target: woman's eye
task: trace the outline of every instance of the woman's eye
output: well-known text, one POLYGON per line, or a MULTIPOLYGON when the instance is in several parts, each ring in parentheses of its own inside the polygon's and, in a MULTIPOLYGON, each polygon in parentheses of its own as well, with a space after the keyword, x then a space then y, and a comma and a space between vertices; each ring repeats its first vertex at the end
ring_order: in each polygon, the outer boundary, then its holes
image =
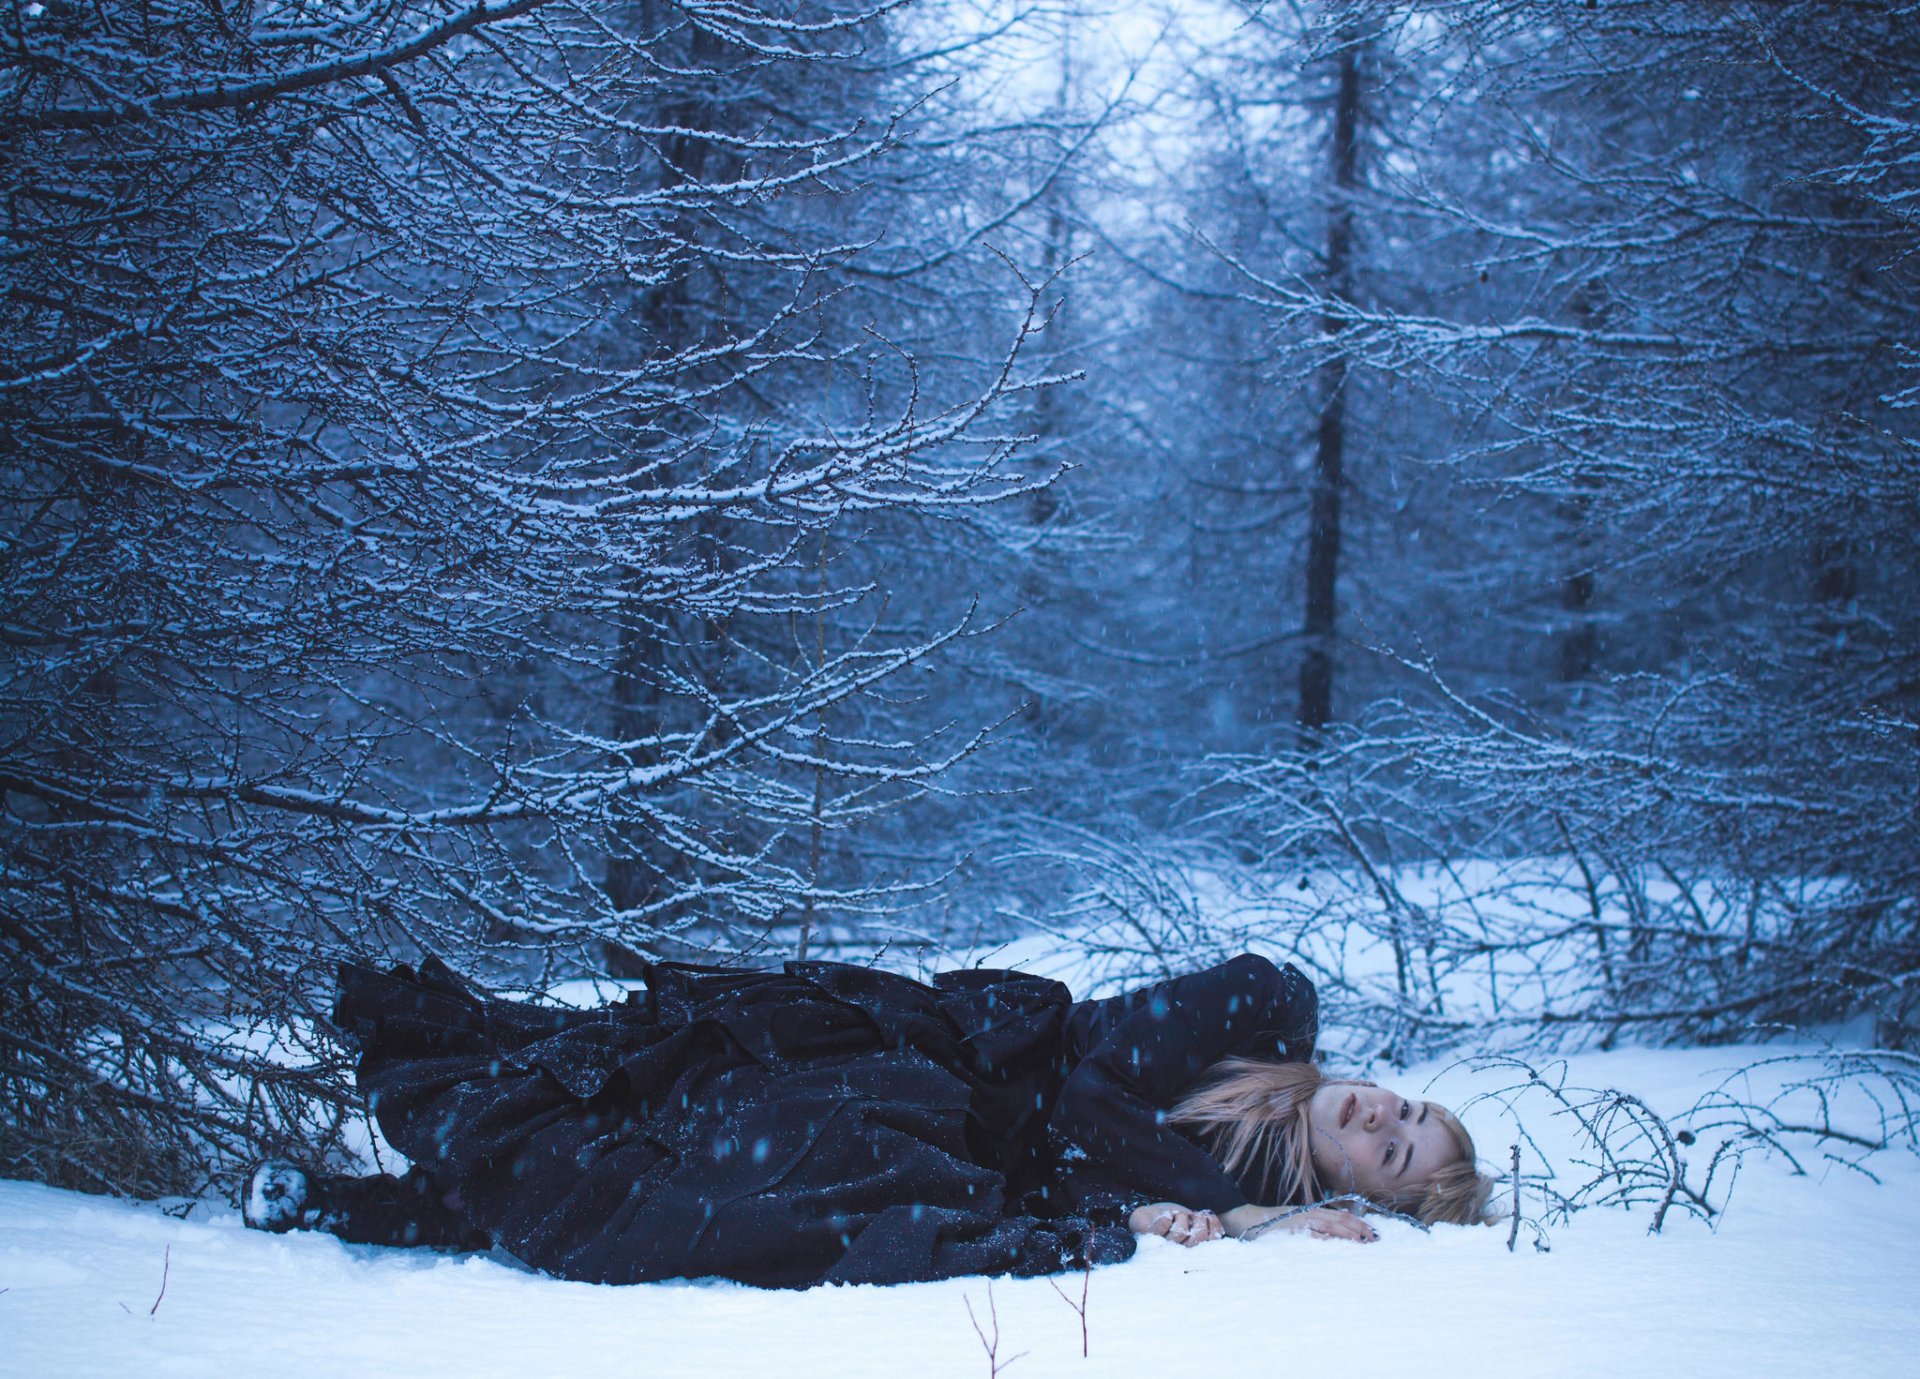
POLYGON ((1409 1103, 1403 1101, 1400 1111, 1400 1118, 1404 1120, 1410 1116, 1411 1107, 1409 1103))

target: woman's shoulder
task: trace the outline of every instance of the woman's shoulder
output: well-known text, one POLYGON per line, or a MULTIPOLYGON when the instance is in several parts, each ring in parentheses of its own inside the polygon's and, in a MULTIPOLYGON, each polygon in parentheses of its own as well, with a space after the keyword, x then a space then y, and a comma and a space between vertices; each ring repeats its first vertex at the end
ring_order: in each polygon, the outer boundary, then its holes
POLYGON ((1203 999, 1224 1010, 1231 1020, 1245 1020, 1249 1015, 1257 1026, 1262 1043, 1255 1056, 1286 1061, 1306 1061, 1312 1057, 1318 1034, 1318 995, 1313 983, 1293 962, 1279 963, 1258 954, 1242 953, 1200 974, 1209 991, 1203 999))
POLYGON ((1281 973, 1281 967, 1268 957, 1251 952, 1243 952, 1216 965, 1218 970, 1248 980, 1277 978, 1281 973))
POLYGON ((1236 1005, 1251 999, 1311 996, 1313 983, 1291 962, 1280 963, 1257 953, 1245 952, 1212 964, 1135 988, 1107 1004, 1134 1005, 1157 998, 1187 1001, 1213 995, 1235 1000, 1236 1005))
POLYGON ((1195 975, 1231 984, 1245 984, 1282 989, 1302 984, 1310 991, 1313 984, 1293 962, 1280 963, 1258 953, 1244 952, 1203 970, 1195 975))

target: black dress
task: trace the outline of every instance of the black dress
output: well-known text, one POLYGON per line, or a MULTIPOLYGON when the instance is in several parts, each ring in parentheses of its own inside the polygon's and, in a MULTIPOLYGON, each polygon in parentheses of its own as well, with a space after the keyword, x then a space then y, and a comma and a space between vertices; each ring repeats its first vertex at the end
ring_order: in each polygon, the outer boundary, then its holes
POLYGON ((1164 1122, 1164 1113, 1216 1060, 1233 1053, 1296 1061, 1310 1057, 1317 1023, 1314 988, 1296 968, 1248 956, 1107 1001, 1075 1003, 1061 983, 1016 972, 955 970, 927 984, 863 967, 814 962, 764 973, 664 964, 649 969, 645 990, 603 1010, 562 1010, 488 998, 435 960, 386 973, 344 966, 337 1024, 360 1047, 359 1084, 386 1137, 442 1188, 456 1190, 466 1222, 526 1263, 562 1278, 611 1283, 719 1275, 765 1286, 922 1280, 978 1273, 1043 1273, 1131 1254, 1125 1212, 1150 1200, 1225 1211, 1250 1197, 1200 1146, 1164 1122))

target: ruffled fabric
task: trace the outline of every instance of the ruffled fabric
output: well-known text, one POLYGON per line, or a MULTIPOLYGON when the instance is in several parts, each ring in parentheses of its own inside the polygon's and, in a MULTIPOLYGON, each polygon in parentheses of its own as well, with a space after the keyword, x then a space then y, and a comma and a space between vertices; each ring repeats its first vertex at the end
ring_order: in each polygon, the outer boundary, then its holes
POLYGON ((1064 1077, 1062 1026, 1071 998, 1061 984, 1024 974, 972 971, 944 974, 931 986, 870 969, 830 963, 789 964, 783 972, 747 972, 663 964, 648 971, 646 991, 599 1011, 560 1010, 489 998, 431 958, 417 970, 343 967, 336 1023, 361 1050, 360 1087, 389 1141, 458 1194, 469 1219, 522 1261, 560 1277, 608 1284, 717 1275, 766 1286, 927 1280, 969 1274, 1035 1274, 1126 1258, 1134 1245, 1118 1208, 1058 1219, 1047 1210, 1059 1168, 1048 1146, 1045 1118, 1064 1077))

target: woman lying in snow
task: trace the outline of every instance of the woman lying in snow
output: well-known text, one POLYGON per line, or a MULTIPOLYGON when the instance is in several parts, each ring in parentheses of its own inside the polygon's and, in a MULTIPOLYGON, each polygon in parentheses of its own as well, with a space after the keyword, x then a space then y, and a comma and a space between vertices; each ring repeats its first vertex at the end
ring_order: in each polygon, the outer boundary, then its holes
POLYGON ((931 985, 863 967, 814 962, 763 973, 659 963, 626 1002, 586 1012, 491 999, 435 960, 386 974, 343 966, 336 1023, 360 1049, 359 1085, 385 1136, 415 1165, 405 1177, 335 1178, 269 1163, 253 1173, 243 1210, 259 1229, 322 1228, 350 1241, 501 1249, 559 1278, 611 1283, 719 1275, 766 1286, 923 1280, 977 1273, 1039 1273, 1128 1257, 1137 1232, 1190 1244, 1277 1229, 1359 1241, 1375 1238, 1360 1209, 1398 1210, 1430 1223, 1478 1220, 1489 1191, 1464 1128, 1445 1109, 1365 1083, 1324 1078, 1312 1063, 1317 994, 1296 967, 1244 957, 1105 1001, 1075 1002, 1060 983, 1017 972, 966 970, 940 974, 931 985), (1320 1204, 1344 1196, 1357 1210, 1320 1204))

